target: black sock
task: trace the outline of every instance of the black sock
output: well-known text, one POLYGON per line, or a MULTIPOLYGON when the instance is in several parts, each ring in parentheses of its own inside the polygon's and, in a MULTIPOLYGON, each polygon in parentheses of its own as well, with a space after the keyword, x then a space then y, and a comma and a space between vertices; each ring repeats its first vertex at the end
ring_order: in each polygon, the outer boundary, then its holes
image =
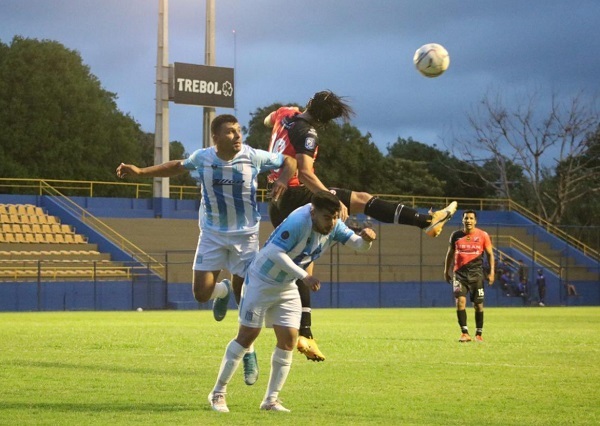
POLYGON ((301 280, 297 280, 296 282, 301 301, 302 309, 302 313, 299 334, 307 338, 312 338, 311 325, 312 324, 311 317, 311 297, 310 290, 301 280))
POLYGON ((430 225, 432 217, 428 214, 420 214, 416 210, 399 203, 394 203, 386 201, 373 197, 365 204, 364 214, 384 223, 395 223, 416 226, 423 229, 430 225))
POLYGON ((484 312, 475 311, 475 315, 476 327, 478 331, 478 334, 481 334, 482 328, 483 330, 484 318, 484 312))
MULTIPOLYGON (((310 326, 305 326, 301 325, 299 331, 299 335, 304 337, 308 339, 312 339, 313 337, 312 333, 311 328, 310 326)), ((302 314, 302 318, 301 323, 304 321, 307 316, 308 318, 307 322, 308 321, 310 324, 310 318, 311 314, 309 313, 303 312, 302 314)))
POLYGON ((467 315, 466 310, 462 309, 464 310, 457 310, 457 313, 458 323, 461 328, 461 331, 468 334, 467 319, 467 315))

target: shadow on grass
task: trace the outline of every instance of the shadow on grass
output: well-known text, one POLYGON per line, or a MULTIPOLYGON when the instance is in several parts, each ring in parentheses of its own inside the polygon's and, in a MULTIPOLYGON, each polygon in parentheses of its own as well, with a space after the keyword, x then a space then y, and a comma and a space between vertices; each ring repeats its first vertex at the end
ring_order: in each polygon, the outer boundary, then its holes
POLYGON ((129 367, 114 365, 96 365, 59 362, 34 361, 18 360, 10 360, 3 363, 5 366, 10 365, 20 367, 52 369, 67 369, 104 372, 140 374, 157 375, 163 375, 167 373, 171 376, 177 376, 188 377, 190 373, 188 370, 174 371, 169 369, 161 370, 147 368, 133 367, 129 367))
POLYGON ((59 412, 88 412, 92 413, 111 412, 128 412, 133 413, 162 412, 172 412, 197 411, 199 407, 168 404, 150 403, 114 404, 114 402, 92 403, 37 402, 33 403, 27 402, 3 402, 0 406, 0 412, 8 410, 26 410, 31 414, 32 410, 59 412))

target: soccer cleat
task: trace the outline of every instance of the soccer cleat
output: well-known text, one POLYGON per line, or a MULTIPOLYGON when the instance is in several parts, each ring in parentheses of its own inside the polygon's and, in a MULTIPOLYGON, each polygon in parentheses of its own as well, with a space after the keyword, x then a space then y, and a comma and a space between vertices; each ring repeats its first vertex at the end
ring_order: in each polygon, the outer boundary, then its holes
POLYGON ((546 305, 544 303, 540 301, 539 304, 540 307, 544 307, 546 305))
POLYGON ((469 334, 465 333, 462 333, 461 336, 458 341, 461 343, 469 342, 473 341, 472 340, 469 334))
POLYGON ((453 201, 446 207, 444 209, 433 212, 430 210, 429 214, 432 216, 431 224, 424 230, 427 235, 431 237, 437 237, 441 232, 444 226, 451 218, 455 213, 457 209, 457 202, 453 201))
POLYGON ((476 335, 475 337, 475 341, 481 343, 484 341, 481 335, 476 335))
POLYGON ((260 406, 260 410, 272 411, 283 412, 290 412, 292 411, 288 409, 283 406, 279 400, 272 400, 270 401, 263 401, 260 406))
POLYGON ((222 281, 226 286, 228 291, 225 297, 219 298, 214 299, 213 304, 213 316, 216 321, 222 321, 225 317, 227 312, 229 300, 232 292, 231 282, 227 278, 222 281))
POLYGON ((298 351, 306 356, 308 360, 311 360, 317 362, 324 361, 325 357, 320 351, 317 345, 315 340, 311 338, 310 339, 303 336, 299 336, 297 343, 297 347, 298 351))
POLYGON ((214 411, 225 413, 229 412, 226 402, 224 393, 215 393, 211 392, 208 396, 208 401, 214 411))
POLYGON ((256 354, 253 350, 253 352, 249 352, 245 354, 243 358, 244 380, 247 385, 252 385, 256 383, 259 374, 259 370, 257 362, 256 354))

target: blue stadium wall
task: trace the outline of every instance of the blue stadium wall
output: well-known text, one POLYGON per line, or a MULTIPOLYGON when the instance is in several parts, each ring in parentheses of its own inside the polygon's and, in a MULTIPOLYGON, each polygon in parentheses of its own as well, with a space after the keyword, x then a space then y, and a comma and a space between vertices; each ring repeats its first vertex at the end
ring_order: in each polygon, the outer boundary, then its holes
MULTIPOLYGON (((123 281, 79 282, 0 282, 0 311, 23 311, 98 310, 130 310, 139 307, 146 309, 210 309, 210 303, 199 304, 193 298, 190 284, 166 284, 161 280, 151 277, 140 282, 123 281)), ((444 282, 422 283, 323 283, 320 291, 313 294, 313 307, 318 308, 416 307, 453 307, 454 302, 449 285, 444 282)), ((90 197, 72 197, 74 201, 97 217, 151 218, 156 217, 190 219, 197 218, 198 201, 190 200, 134 199, 90 197)), ((0 195, 0 203, 33 204, 43 207, 51 214, 59 216, 63 222, 74 225, 104 252, 109 252, 114 260, 130 261, 131 257, 69 212, 64 210, 49 196, 0 195)), ((580 297, 568 297, 556 277, 547 275, 547 305, 600 305, 600 285, 596 282, 577 282, 580 297)), ((531 225, 528 220, 513 212, 484 212, 479 213, 479 223, 484 227, 487 222, 502 226, 531 225)), ((519 297, 508 297, 501 292, 499 286, 486 287, 486 306, 528 306, 536 301, 534 287, 532 300, 526 301, 519 297)), ((260 203, 264 220, 267 216, 267 205, 260 203)), ((461 218, 453 217, 451 224, 458 225, 461 218)), ((548 240, 554 242, 554 236, 548 235, 548 240)), ((235 308, 233 300, 229 307, 235 308)))

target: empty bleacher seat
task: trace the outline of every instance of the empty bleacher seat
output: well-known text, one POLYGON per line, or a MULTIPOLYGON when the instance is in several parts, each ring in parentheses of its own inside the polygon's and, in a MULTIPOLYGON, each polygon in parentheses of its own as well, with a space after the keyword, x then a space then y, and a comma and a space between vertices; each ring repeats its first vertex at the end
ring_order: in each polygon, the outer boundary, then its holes
POLYGON ((80 234, 74 234, 74 239, 75 243, 79 244, 83 244, 87 243, 87 238, 80 234))

